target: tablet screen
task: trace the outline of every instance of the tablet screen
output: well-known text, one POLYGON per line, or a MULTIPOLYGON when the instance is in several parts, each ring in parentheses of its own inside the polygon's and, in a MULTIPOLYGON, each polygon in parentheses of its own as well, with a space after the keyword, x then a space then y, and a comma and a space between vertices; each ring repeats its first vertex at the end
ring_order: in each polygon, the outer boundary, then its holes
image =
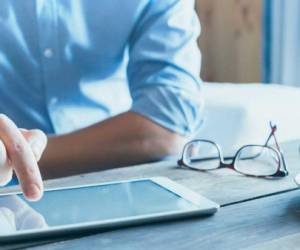
POLYGON ((57 226, 87 222, 106 220, 159 213, 196 209, 197 207, 190 202, 150 180, 142 180, 130 182, 103 185, 45 192, 43 198, 39 201, 34 203, 30 203, 25 200, 22 195, 16 195, 0 196, 0 215, 10 219, 11 226, 17 231, 46 228, 57 226))

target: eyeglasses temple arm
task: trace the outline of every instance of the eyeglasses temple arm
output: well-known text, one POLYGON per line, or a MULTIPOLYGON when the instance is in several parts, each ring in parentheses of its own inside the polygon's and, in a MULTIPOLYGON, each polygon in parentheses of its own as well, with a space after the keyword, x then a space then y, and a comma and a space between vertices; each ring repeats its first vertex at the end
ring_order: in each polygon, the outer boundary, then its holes
POLYGON ((266 141, 265 146, 267 146, 269 142, 273 135, 275 143, 275 144, 278 151, 280 151, 280 147, 275 133, 276 133, 277 129, 277 126, 272 124, 271 120, 270 123, 271 130, 270 135, 268 137, 266 141))
POLYGON ((284 170, 285 170, 287 174, 288 172, 284 156, 283 155, 281 150, 276 136, 277 126, 272 124, 271 120, 270 122, 271 132, 265 144, 266 145, 267 145, 272 137, 273 135, 274 139, 276 148, 279 152, 282 160, 284 170))

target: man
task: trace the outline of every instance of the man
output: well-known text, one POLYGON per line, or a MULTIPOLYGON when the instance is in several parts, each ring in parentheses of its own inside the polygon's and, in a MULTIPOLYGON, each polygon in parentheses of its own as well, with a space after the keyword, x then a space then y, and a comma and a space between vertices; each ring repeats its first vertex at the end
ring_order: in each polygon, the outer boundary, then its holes
POLYGON ((3 143, 1 151, 2 163, 2 185, 11 178, 12 169, 15 171, 26 197, 32 201, 40 198, 43 190, 41 172, 44 179, 90 171, 95 171, 160 159, 179 152, 186 138, 194 134, 201 124, 202 100, 200 96, 200 81, 198 77, 200 66, 200 55, 196 41, 199 34, 199 24, 194 9, 194 0, 152 0, 68 1, 30 0, 24 1, 2 0, 0 11, 0 89, 0 138, 3 143), (46 145, 47 140, 44 133, 48 134, 48 144, 38 167, 37 163, 46 145))

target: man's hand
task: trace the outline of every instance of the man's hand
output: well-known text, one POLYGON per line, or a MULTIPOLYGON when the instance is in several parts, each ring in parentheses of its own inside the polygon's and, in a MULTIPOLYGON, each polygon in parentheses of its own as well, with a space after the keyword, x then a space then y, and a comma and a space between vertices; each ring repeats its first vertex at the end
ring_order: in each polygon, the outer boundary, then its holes
POLYGON ((41 175, 37 164, 47 144, 47 137, 41 130, 32 130, 18 129, 16 126, 7 116, 0 114, 0 185, 5 185, 12 179, 13 170, 16 174, 20 183, 23 193, 28 200, 35 201, 40 199, 43 193, 43 185, 41 175))

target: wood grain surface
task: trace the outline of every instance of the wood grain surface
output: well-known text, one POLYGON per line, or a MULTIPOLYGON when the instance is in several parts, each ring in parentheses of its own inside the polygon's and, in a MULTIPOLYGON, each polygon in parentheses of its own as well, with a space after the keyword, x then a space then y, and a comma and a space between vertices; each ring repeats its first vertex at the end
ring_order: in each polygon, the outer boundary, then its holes
POLYGON ((299 233, 288 235, 289 236, 280 237, 274 240, 269 241, 249 247, 242 249, 245 250, 264 250, 268 249, 277 250, 296 250, 300 249, 300 233, 298 232, 299 233))

